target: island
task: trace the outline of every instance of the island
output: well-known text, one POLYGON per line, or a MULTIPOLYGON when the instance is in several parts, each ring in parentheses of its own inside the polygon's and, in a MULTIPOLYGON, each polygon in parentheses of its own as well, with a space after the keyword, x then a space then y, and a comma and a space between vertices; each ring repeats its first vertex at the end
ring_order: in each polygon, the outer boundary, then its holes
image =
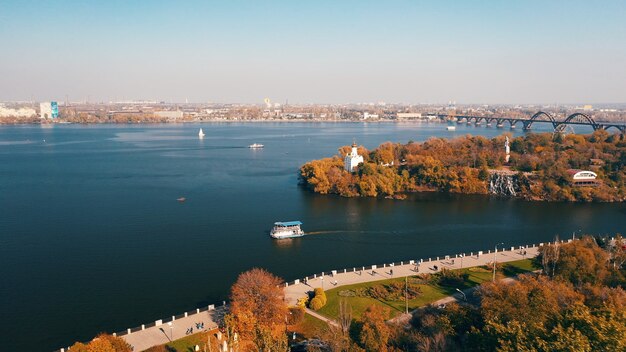
POLYGON ((453 139, 432 138, 422 143, 410 142, 403 144, 387 142, 372 151, 356 145, 340 147, 338 155, 308 162, 300 167, 300 180, 302 185, 313 192, 321 194, 334 194, 346 197, 379 197, 403 199, 413 192, 432 191, 465 194, 479 194, 518 198, 528 200, 594 202, 623 202, 626 198, 626 143, 622 135, 609 133, 604 130, 598 130, 589 135, 550 133, 533 133, 514 138, 508 133, 491 139, 469 135, 453 139))

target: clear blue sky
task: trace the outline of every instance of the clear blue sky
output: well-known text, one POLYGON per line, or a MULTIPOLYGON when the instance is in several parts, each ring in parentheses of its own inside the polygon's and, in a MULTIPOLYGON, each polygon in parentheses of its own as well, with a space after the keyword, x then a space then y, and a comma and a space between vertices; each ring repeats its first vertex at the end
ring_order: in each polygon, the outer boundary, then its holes
POLYGON ((198 102, 261 102, 264 97, 297 103, 388 102, 431 103, 455 100, 460 103, 573 103, 626 102, 626 1, 323 1, 47 1, 1 0, 0 8, 0 100, 57 99, 83 100, 89 95, 92 100, 151 99, 198 102))

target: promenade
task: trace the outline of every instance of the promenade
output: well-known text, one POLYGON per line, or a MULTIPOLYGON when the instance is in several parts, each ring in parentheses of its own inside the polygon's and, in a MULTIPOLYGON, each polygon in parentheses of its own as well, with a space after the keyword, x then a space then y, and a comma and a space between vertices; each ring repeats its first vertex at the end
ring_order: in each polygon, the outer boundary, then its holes
MULTIPOLYGON (((285 283, 285 299, 288 305, 295 305, 298 299, 304 297, 317 286, 326 290, 347 285, 370 282, 392 278, 398 278, 415 275, 421 273, 436 273, 444 269, 459 269, 486 265, 494 260, 494 252, 484 251, 461 255, 456 255, 418 260, 337 270, 313 275, 306 278, 285 283)), ((186 336, 189 328, 193 328, 193 333, 217 329, 228 307, 224 306, 215 307, 212 305, 179 315, 157 320, 125 331, 117 334, 130 344, 136 352, 145 350, 151 347, 169 342, 186 336), (197 329, 197 323, 203 324, 203 328, 197 329)), ((538 254, 539 246, 533 245, 499 250, 495 255, 496 260, 500 263, 532 258, 538 254)), ((329 319, 307 309, 307 313, 327 322, 335 323, 329 319)), ((443 300, 454 300, 453 296, 443 300)))
POLYGON ((218 322, 220 322, 226 310, 225 305, 215 309, 203 311, 192 315, 187 314, 187 317, 176 318, 167 322, 157 321, 152 324, 153 326, 126 334, 122 338, 132 346, 134 351, 143 351, 151 347, 167 343, 171 341, 185 337, 189 328, 193 328, 193 333, 205 331, 210 331, 218 328, 218 322), (204 323, 203 328, 198 330, 195 325, 199 323, 204 323))
MULTIPOLYGON (((398 278, 415 275, 421 273, 435 273, 444 269, 457 269, 480 266, 493 262, 494 258, 494 252, 479 252, 463 256, 449 256, 420 261, 408 261, 401 264, 387 264, 346 269, 317 274, 313 278, 309 277, 306 281, 298 280, 286 284, 285 291, 286 302, 290 305, 295 305, 299 298, 306 297, 308 292, 318 287, 328 290, 346 285, 364 283, 393 278, 398 278)), ((538 253, 538 245, 505 250, 499 250, 496 254, 497 263, 515 261, 535 257, 538 253)))

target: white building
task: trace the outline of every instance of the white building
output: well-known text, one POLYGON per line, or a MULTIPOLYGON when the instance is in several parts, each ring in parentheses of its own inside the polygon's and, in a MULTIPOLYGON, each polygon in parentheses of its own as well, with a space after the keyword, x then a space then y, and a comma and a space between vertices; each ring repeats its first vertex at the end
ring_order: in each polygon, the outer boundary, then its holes
POLYGON ((598 183, 597 179, 597 174, 591 171, 586 170, 574 169, 567 170, 567 171, 571 178, 572 185, 577 186, 596 186, 598 183))
POLYGON ((59 115, 58 110, 58 106, 57 102, 53 101, 52 102, 48 101, 49 102, 44 102, 40 103, 40 118, 43 119, 54 119, 58 118, 59 115))
POLYGON ((363 156, 359 155, 357 150, 357 146, 355 142, 352 145, 352 149, 351 153, 346 155, 344 161, 344 167, 346 171, 351 172, 355 171, 355 170, 359 164, 363 163, 363 156))
POLYGON ((35 109, 25 107, 15 108, 8 108, 4 105, 0 103, 0 117, 29 117, 37 115, 35 109))
POLYGON ((175 119, 182 118, 184 114, 183 111, 175 110, 177 111, 155 111, 154 114, 157 117, 172 119, 175 119))
POLYGON ((379 118, 379 115, 377 114, 371 114, 368 112, 364 112, 363 115, 363 119, 375 119, 379 118))
POLYGON ((400 119, 418 119, 422 118, 422 114, 420 113, 397 113, 397 118, 400 119))

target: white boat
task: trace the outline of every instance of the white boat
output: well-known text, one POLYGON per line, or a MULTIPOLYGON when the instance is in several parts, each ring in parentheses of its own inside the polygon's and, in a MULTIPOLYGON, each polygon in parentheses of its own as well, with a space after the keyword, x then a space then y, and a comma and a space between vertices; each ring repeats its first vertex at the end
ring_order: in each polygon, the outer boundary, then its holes
POLYGON ((205 135, 205 133, 204 133, 202 128, 201 127, 198 134, 199 138, 203 138, 205 135))
POLYGON ((299 221, 290 221, 288 222, 278 222, 274 223, 274 226, 270 232, 270 236, 275 239, 283 239, 301 237, 305 235, 299 226, 303 224, 299 221))
POLYGON ((250 145, 249 144, 249 148, 253 149, 257 149, 264 148, 264 145, 262 144, 255 143, 250 145))
POLYGON ((454 131, 456 130, 456 126, 450 125, 446 127, 446 130, 449 131, 454 131))

